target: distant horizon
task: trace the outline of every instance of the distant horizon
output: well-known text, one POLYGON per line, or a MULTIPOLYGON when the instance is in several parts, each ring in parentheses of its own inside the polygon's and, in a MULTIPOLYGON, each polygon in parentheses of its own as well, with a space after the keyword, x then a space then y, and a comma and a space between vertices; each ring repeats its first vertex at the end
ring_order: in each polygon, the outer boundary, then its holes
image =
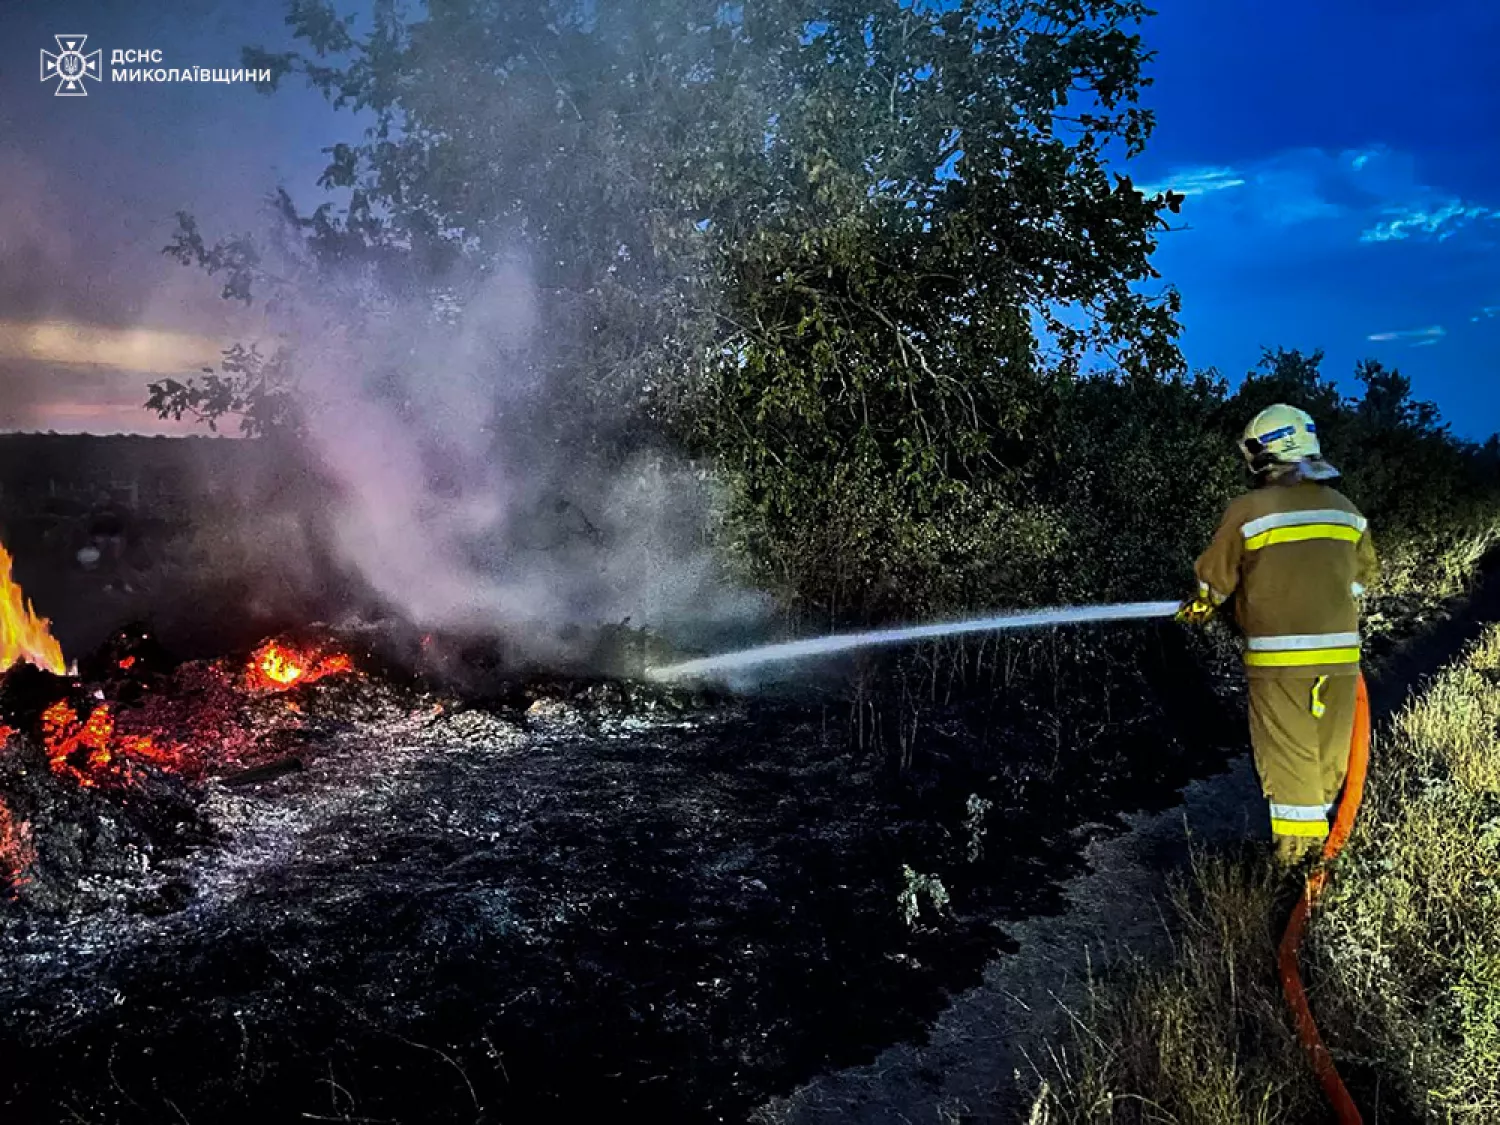
POLYGON ((179 432, 167 433, 161 432, 64 430, 19 430, 0 427, 0 438, 15 437, 46 437, 139 438, 170 441, 199 439, 210 440, 239 441, 256 440, 240 434, 216 433, 205 430, 201 432, 179 432))

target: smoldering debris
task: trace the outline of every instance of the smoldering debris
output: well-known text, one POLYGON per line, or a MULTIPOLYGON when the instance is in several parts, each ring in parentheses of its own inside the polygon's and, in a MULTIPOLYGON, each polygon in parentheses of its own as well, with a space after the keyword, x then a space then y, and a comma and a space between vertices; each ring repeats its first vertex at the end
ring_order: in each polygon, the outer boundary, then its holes
MULTIPOLYGON (((359 641, 310 628, 298 636, 267 640, 244 654, 176 663, 145 629, 125 629, 81 661, 79 676, 57 676, 22 662, 0 676, 0 801, 6 810, 0 872, 12 901, 27 910, 69 915, 145 901, 154 889, 173 898, 184 893, 184 865, 197 853, 227 846, 235 817, 225 818, 224 790, 246 791, 299 774, 321 777, 350 754, 364 762, 399 740, 419 755, 423 748, 459 746, 505 751, 550 731, 608 738, 615 728, 635 730, 680 720, 688 707, 712 698, 614 681, 519 676, 512 668, 473 671, 459 682, 469 690, 483 684, 490 705, 463 704, 451 676, 438 681, 395 663, 368 634, 359 641)), ((350 775, 351 786, 369 788, 373 779, 350 775)), ((429 636, 433 648, 447 643, 429 636)))
MULTIPOLYGON (((1183 700, 1183 667, 1147 650, 1130 661, 1064 666, 1059 689, 1075 701, 1060 727, 1021 693, 1000 694, 966 738, 961 714, 944 721, 916 784, 895 784, 878 757, 848 743, 839 711, 593 677, 507 676, 470 696, 384 666, 373 643, 314 631, 280 638, 271 671, 353 665, 315 680, 264 684, 264 644, 216 661, 162 662, 139 637, 83 663, 96 672, 80 680, 18 670, 5 680, 7 741, 0 797, 16 806, 2 832, 26 867, 0 912, 0 1101, 18 1119, 46 1119, 50 1105, 122 1122, 209 1118, 229 1104, 249 1121, 349 1115, 406 1121, 600 1119, 629 1108, 655 1120, 739 1120, 770 1093, 914 1034, 1003 946, 1003 919, 1048 906, 1076 850, 1070 826, 1132 801, 1131 786, 1171 796, 1173 770, 1204 767, 1206 748, 1167 736, 1160 699, 1183 700), (897 909, 903 866, 941 877, 952 909, 931 926, 909 928, 897 909), (75 717, 47 731, 36 720, 62 702, 75 717), (358 1099, 330 1109, 328 1075, 358 1099), (1108 700, 1110 738, 1097 737, 1108 700)), ((1178 733, 1199 737, 1212 726, 1195 714, 1178 733)))

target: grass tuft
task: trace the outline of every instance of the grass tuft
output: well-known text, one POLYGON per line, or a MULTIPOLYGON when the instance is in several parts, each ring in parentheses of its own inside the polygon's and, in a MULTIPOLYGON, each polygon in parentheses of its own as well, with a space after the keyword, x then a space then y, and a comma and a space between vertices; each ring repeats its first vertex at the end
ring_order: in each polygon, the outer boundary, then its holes
POLYGON ((1088 1011, 1075 1014, 1073 1043, 1052 1053, 1054 1071, 1034 1100, 1033 1120, 1054 1124, 1175 1122, 1181 1125, 1263 1125, 1295 1119, 1316 1105, 1317 1089, 1301 1064, 1301 1056, 1283 1006, 1273 967, 1278 933, 1273 921, 1287 895, 1272 869, 1252 858, 1198 856, 1187 874, 1172 886, 1176 958, 1164 967, 1137 961, 1091 985, 1088 1011))
POLYGON ((1500 1121, 1500 628, 1490 628, 1461 662, 1447 669, 1397 717, 1375 760, 1378 788, 1310 932, 1310 961, 1332 1003, 1327 1021, 1338 1033, 1328 1037, 1373 1060, 1381 1073, 1425 1119, 1459 1124, 1500 1121))

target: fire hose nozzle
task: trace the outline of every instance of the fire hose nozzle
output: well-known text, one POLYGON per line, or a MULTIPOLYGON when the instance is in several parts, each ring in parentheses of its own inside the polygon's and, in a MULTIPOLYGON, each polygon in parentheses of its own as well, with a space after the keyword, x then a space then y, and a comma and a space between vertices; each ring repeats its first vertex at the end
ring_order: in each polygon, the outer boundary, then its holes
POLYGON ((1219 606, 1208 593, 1201 593, 1184 603, 1176 612, 1174 619, 1179 623, 1195 627, 1205 626, 1214 616, 1219 606))

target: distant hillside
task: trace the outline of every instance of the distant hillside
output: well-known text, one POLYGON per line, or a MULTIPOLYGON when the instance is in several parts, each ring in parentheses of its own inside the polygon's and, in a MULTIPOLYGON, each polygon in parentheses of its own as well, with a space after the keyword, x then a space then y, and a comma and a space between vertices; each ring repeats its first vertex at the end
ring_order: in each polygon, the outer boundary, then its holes
POLYGON ((318 512, 326 509, 329 494, 295 454, 265 442, 192 437, 0 434, 0 542, 13 559, 13 576, 69 654, 87 652, 125 623, 143 620, 178 645, 206 645, 205 651, 222 651, 226 630, 248 618, 252 632, 267 629, 268 615, 289 621, 317 619, 330 565, 320 549, 318 512), (85 545, 102 549, 97 565, 84 565, 78 554, 85 545), (96 529, 112 524, 124 532, 113 539, 96 529))
POLYGON ((267 459, 259 443, 221 438, 117 435, 105 436, 48 434, 0 434, 0 511, 13 517, 93 505, 107 495, 113 503, 143 514, 166 517, 184 514, 187 508, 200 501, 243 501, 266 482, 267 459))

